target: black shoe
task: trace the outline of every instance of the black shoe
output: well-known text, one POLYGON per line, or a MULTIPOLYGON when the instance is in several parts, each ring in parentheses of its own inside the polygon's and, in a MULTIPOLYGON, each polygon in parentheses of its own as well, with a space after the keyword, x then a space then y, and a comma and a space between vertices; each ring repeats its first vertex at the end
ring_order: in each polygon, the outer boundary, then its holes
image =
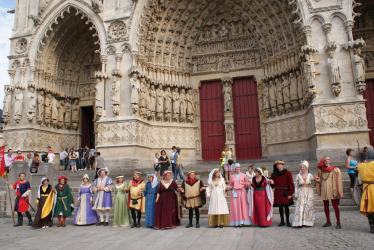
POLYGON ((287 227, 292 227, 292 224, 289 222, 285 223, 287 224, 287 227))
POLYGON ((371 228, 370 233, 373 234, 374 234, 374 226, 371 226, 371 228))
POLYGON ((33 222, 31 221, 29 221, 28 226, 32 226, 33 224, 33 222))
POLYGON ((216 226, 215 224, 214 228, 218 228, 217 224, 216 226))
POLYGON ((285 226, 285 224, 286 223, 282 222, 277 226, 280 227, 285 226))
POLYGON ((196 225, 196 228, 200 228, 200 226, 198 222, 196 225))
POLYGON ((189 223, 186 227, 187 228, 193 227, 193 225, 189 223))
POLYGON ((134 222, 131 226, 131 228, 133 228, 137 227, 137 224, 135 223, 134 222))
POLYGON ((103 224, 104 226, 108 226, 110 224, 108 222, 104 222, 103 224))
POLYGON ((14 225, 14 227, 22 226, 24 224, 20 223, 16 223, 18 224, 14 225))
POLYGON ((141 224, 139 223, 135 226, 138 228, 142 227, 141 226, 141 224))
POLYGON ((100 222, 96 223, 96 226, 99 226, 104 225, 104 222, 100 222))
POLYGON ((221 226, 218 227, 223 228, 222 224, 221 226))

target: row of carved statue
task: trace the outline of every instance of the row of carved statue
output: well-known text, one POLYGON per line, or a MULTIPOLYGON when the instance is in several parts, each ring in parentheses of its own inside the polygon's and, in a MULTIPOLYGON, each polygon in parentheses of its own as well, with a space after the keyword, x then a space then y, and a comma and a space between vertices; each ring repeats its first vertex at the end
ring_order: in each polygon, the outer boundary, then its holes
POLYGON ((139 75, 137 71, 130 74, 131 102, 133 113, 150 120, 164 121, 171 122, 169 121, 180 122, 193 122, 194 112, 194 108, 191 88, 164 86, 161 84, 153 84, 148 81, 145 76, 139 75))
POLYGON ((5 93, 3 115, 3 119, 6 124, 9 124, 11 120, 12 110, 12 104, 14 105, 13 110, 13 118, 16 123, 20 123, 23 113, 25 102, 27 105, 27 119, 29 123, 37 123, 40 125, 44 124, 48 127, 72 129, 78 129, 79 119, 79 107, 77 98, 73 99, 69 97, 63 97, 54 92, 44 89, 35 89, 35 86, 31 85, 28 86, 27 96, 27 100, 25 100, 24 95, 25 89, 21 87, 13 88, 6 84, 5 89, 5 93))

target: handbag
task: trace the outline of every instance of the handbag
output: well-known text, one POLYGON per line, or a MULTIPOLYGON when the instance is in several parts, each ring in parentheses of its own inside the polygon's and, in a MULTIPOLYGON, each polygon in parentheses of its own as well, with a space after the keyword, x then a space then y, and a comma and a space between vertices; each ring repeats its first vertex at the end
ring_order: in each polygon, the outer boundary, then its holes
POLYGON ((228 165, 233 165, 234 161, 231 159, 228 160, 228 165))
POLYGON ((132 204, 134 205, 138 204, 138 201, 133 199, 132 200, 132 204))
POLYGON ((154 169, 157 171, 161 170, 160 169, 160 165, 158 164, 154 166, 154 169))

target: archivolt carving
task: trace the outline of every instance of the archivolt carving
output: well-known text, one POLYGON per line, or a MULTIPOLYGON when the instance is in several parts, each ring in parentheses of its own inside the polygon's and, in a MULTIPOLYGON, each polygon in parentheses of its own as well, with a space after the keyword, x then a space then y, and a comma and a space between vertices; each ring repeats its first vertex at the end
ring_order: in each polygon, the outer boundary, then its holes
POLYGON ((126 40, 128 40, 127 31, 126 25, 123 21, 119 21, 119 20, 111 23, 108 28, 108 32, 107 39, 108 37, 108 42, 118 42, 126 40))
POLYGON ((26 38, 20 38, 17 42, 15 46, 15 51, 20 54, 21 53, 22 53, 26 52, 28 44, 28 42, 26 38))

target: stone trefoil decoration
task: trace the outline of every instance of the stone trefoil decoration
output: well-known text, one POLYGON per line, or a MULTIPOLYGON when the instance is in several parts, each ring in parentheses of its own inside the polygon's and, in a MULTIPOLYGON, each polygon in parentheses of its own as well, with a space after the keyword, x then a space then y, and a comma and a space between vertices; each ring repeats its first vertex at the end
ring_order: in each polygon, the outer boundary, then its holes
POLYGON ((16 122, 16 123, 20 123, 20 121, 22 117, 22 110, 24 96, 23 92, 24 90, 21 86, 17 86, 15 92, 14 112, 14 116, 13 117, 16 122))
POLYGON ((335 42, 329 42, 329 43, 325 45, 325 50, 328 55, 327 64, 329 73, 330 81, 332 88, 332 90, 335 96, 338 97, 341 91, 341 74, 339 65, 339 61, 336 57, 336 52, 337 46, 335 42))
POLYGON ((32 122, 34 117, 35 117, 37 102, 37 95, 35 92, 35 86, 33 85, 29 85, 28 90, 28 107, 27 118, 30 123, 32 122))

